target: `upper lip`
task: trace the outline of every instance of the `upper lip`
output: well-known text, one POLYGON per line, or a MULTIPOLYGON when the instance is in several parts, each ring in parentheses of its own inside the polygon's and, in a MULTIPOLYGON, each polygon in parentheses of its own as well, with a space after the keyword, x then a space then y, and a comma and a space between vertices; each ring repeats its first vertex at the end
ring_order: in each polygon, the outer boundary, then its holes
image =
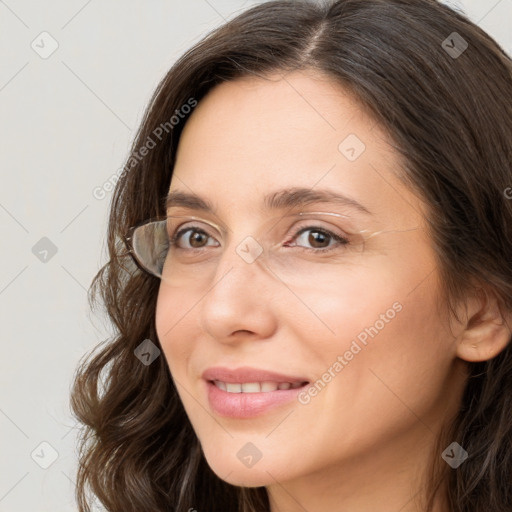
POLYGON ((224 367, 211 367, 205 370, 202 375, 203 379, 210 381, 215 380, 228 383, 239 383, 270 382, 285 383, 308 382, 308 379, 303 377, 286 375, 275 372, 245 366, 235 369, 231 369, 224 367))

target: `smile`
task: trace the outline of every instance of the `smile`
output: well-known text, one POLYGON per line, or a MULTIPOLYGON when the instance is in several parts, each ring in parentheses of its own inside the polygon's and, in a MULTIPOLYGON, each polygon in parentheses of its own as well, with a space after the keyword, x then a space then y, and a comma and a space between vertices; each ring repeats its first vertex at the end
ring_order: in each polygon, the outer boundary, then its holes
POLYGON ((306 382, 272 382, 268 381, 260 382, 236 383, 229 383, 217 380, 213 380, 213 384, 218 388, 229 393, 260 393, 271 392, 281 390, 296 389, 308 383, 306 382))

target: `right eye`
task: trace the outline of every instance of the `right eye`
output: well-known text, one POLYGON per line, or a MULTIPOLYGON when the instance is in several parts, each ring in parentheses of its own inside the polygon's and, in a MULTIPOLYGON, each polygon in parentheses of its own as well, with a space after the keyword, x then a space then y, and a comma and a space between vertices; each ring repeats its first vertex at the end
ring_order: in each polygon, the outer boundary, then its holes
POLYGON ((206 246, 202 244, 210 238, 214 240, 207 232, 200 228, 196 226, 191 226, 184 228, 180 229, 171 237, 170 241, 170 245, 177 248, 187 250, 200 249, 206 247, 206 246), (190 232, 194 236, 188 236, 184 238, 187 242, 189 246, 187 247, 182 247, 180 244, 181 239, 184 234, 190 232))

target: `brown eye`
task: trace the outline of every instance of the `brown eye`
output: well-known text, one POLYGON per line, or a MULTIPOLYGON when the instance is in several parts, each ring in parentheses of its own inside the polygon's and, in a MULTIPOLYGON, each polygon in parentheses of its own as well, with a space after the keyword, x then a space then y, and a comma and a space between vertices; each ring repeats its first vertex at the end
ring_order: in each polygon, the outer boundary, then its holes
POLYGON ((185 249, 191 248, 192 249, 198 249, 208 246, 203 243, 207 242, 210 237, 210 235, 203 230, 196 227, 188 227, 179 230, 171 239, 171 244, 180 248, 185 249), (192 234, 185 238, 190 246, 191 247, 182 247, 178 241, 183 237, 181 236, 188 232, 192 234))
POLYGON ((302 237, 302 240, 313 247, 305 247, 300 245, 303 249, 318 252, 326 252, 335 249, 341 245, 346 245, 350 242, 347 239, 328 230, 314 226, 309 226, 299 230, 294 236, 292 240, 296 240, 302 237), (310 231, 310 235, 305 238, 301 236, 310 231), (337 242, 329 246, 329 241, 337 242), (327 246, 325 244, 327 240, 327 246))

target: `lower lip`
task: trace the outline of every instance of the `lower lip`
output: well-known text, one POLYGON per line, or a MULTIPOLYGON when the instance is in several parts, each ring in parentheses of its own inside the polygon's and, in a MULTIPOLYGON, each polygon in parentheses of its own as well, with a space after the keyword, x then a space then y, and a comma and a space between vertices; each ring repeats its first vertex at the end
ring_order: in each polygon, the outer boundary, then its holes
POLYGON ((207 387, 208 399, 211 409, 219 415, 234 418, 251 418, 262 414, 270 410, 296 399, 297 395, 306 388, 308 384, 295 389, 281 390, 253 393, 231 393, 220 389, 210 381, 206 382, 207 387))

